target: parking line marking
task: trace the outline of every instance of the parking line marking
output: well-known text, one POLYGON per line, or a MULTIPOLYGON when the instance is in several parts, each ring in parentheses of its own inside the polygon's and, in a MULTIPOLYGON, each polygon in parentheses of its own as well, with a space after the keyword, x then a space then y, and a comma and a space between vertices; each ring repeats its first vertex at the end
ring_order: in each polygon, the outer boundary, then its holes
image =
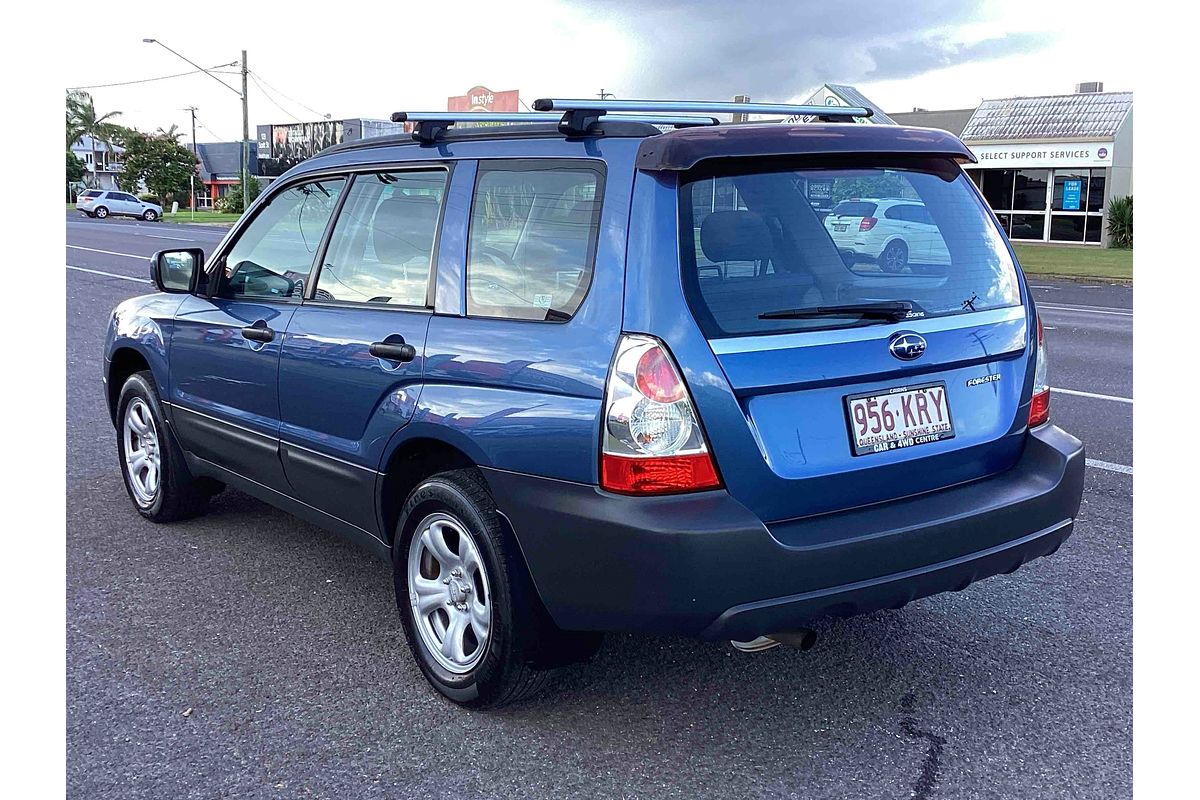
POLYGON ((1095 459, 1087 458, 1085 462, 1087 466, 1108 471, 1131 475, 1133 474, 1133 470, 1132 466, 1123 465, 1095 459))
POLYGON ((1133 404, 1133 399, 1129 398, 1088 392, 1054 387, 1050 387, 1052 392, 1064 394, 1105 400, 1129 404, 1133 404))
POLYGON ((67 244, 66 247, 71 249, 75 249, 112 255, 143 260, 150 260, 151 256, 145 256, 104 250, 73 245, 67 244))
POLYGON ((169 240, 182 241, 194 241, 190 238, 168 236, 152 234, 141 234, 148 238, 165 239, 169 240))
POLYGON ((1132 317, 1134 313, 1130 310, 1110 307, 1101 307, 1059 304, 1039 303, 1039 308, 1057 311, 1065 311, 1079 313, 1122 316, 1132 317))
POLYGON ((97 270, 70 265, 66 265, 66 269, 71 270, 108 277, 137 282, 142 283, 150 283, 149 280, 97 270))

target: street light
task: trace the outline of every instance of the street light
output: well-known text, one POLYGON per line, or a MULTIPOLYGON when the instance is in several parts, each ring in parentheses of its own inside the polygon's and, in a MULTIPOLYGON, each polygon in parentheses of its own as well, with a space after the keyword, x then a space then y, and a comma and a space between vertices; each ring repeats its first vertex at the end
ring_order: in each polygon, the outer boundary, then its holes
POLYGON ((241 149, 241 176, 243 187, 243 214, 249 205, 248 168, 249 159, 248 84, 247 51, 241 50, 241 88, 240 92, 207 69, 202 67, 158 40, 153 38, 143 38, 144 43, 157 44, 200 71, 208 75, 225 87, 239 96, 242 104, 243 127, 241 149))

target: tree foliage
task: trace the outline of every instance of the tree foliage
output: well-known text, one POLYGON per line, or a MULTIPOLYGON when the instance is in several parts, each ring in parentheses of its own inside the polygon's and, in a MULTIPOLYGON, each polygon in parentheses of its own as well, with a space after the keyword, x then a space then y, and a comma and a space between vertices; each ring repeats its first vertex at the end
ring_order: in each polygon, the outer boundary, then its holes
POLYGON ((85 165, 68 149, 66 153, 67 158, 66 163, 66 180, 68 184, 75 184, 83 180, 86 174, 85 165))
POLYGON ((118 176, 118 184, 125 191, 136 192, 143 183, 150 193, 160 198, 165 203, 169 203, 178 196, 186 196, 189 189, 189 180, 196 172, 198 162, 191 150, 181 145, 172 136, 152 135, 132 130, 122 137, 122 145, 126 151, 123 158, 124 168, 118 176))

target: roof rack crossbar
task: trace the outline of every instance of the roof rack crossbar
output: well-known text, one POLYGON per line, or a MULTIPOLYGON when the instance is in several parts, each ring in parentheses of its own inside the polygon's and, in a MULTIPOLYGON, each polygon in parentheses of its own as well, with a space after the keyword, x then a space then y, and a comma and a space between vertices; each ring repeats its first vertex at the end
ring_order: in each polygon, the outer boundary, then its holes
POLYGON ((872 109, 861 107, 825 106, 769 103, 744 103, 713 101, 673 101, 574 99, 542 98, 534 101, 533 109, 543 112, 557 111, 568 112, 608 112, 679 113, 710 114, 718 113, 771 114, 814 116, 821 118, 853 117, 869 117, 873 115, 872 109))
POLYGON ((391 122, 415 122, 413 137, 424 143, 430 143, 456 123, 462 122, 513 123, 557 123, 560 131, 567 135, 583 135, 594 122, 637 122, 678 127, 701 126, 718 124, 718 120, 710 116, 671 114, 609 114, 602 112, 586 112, 578 116, 570 111, 564 114, 537 112, 446 112, 396 112, 391 115, 391 122))

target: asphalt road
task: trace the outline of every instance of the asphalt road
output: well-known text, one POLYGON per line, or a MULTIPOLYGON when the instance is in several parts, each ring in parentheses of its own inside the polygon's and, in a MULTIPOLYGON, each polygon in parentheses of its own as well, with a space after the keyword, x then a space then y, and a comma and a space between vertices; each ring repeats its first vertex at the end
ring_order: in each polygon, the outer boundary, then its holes
MULTIPOLYGON (((571 668, 539 699, 492 713, 465 712, 441 700, 426 686, 401 639, 388 566, 324 533, 235 491, 225 492, 203 518, 167 527, 146 523, 131 509, 117 470, 114 437, 100 392, 101 343, 107 314, 117 302, 148 290, 146 256, 166 246, 215 246, 222 229, 84 219, 67 215, 67 287, 67 702, 68 796, 81 798, 368 797, 489 797, 1118 798, 1131 796, 1131 475, 1111 469, 1131 466, 1131 402, 1056 392, 1052 419, 1085 440, 1092 465, 1075 534, 1058 554, 1001 577, 891 611, 820 624, 818 647, 806 653, 780 648, 757 655, 736 654, 726 646, 668 637, 612 636, 592 665, 571 668)), ((1131 398, 1131 289, 1033 280, 1049 338, 1054 386, 1095 395, 1131 398)))

